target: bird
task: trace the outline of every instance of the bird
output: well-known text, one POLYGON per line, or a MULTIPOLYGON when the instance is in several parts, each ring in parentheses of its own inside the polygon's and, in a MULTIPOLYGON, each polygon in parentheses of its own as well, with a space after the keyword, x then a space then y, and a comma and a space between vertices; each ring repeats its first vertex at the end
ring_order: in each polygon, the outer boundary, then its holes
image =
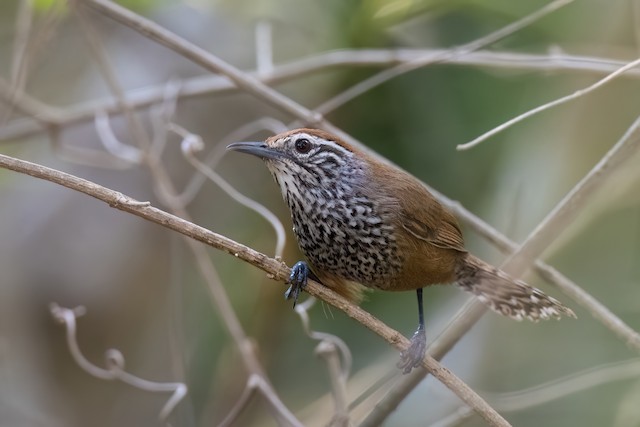
POLYGON ((261 158, 275 180, 290 211, 295 235, 300 249, 307 261, 299 261, 292 268, 285 297, 293 300, 294 305, 309 279, 315 280, 356 304, 362 300, 364 290, 399 291, 415 290, 418 304, 418 326, 407 349, 401 353, 398 367, 406 374, 421 364, 426 352, 426 338, 422 289, 431 285, 453 283, 472 294, 494 311, 515 320, 527 319, 534 321, 551 318, 576 317, 573 311, 554 298, 472 255, 465 248, 462 232, 455 216, 434 197, 417 178, 395 166, 377 159, 363 150, 324 130, 301 128, 274 135, 262 142, 238 142, 228 145, 227 149, 261 158))

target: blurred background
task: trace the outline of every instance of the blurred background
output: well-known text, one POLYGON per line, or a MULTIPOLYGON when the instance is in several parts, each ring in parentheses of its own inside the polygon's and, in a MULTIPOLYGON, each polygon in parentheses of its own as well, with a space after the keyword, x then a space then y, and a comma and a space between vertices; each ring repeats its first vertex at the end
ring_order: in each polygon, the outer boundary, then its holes
MULTIPOLYGON (((48 305, 85 306, 88 313, 78 320, 78 345, 91 362, 104 367, 104 350, 115 347, 125 355, 127 372, 153 381, 186 383, 190 392, 168 418, 174 426, 218 425, 244 390, 247 372, 186 246, 178 234, 56 185, 2 169, 0 185, 0 426, 162 425, 157 416, 169 395, 148 393, 117 382, 100 380, 87 374, 70 357, 63 327, 52 319, 48 305)), ((584 70, 493 64, 490 59, 483 64, 438 64, 413 70, 372 89, 327 114, 327 119, 520 243, 571 188, 586 174, 623 134, 640 112, 637 74, 624 75, 598 91, 522 122, 469 151, 455 151, 457 147, 520 113, 587 86, 604 76, 593 63, 584 70)), ((0 2, 0 73, 5 102, 0 105, 0 152, 68 172, 161 207, 153 177, 145 167, 124 163, 107 154, 94 124, 95 106, 114 96, 105 77, 105 60, 123 91, 131 96, 189 86, 193 79, 211 80, 209 72, 136 32, 80 5, 75 12, 63 2, 38 0, 0 2), (86 112, 54 129, 37 124, 49 117, 20 106, 26 95, 57 109, 48 112, 86 112), (96 40, 103 56, 94 54, 96 40)), ((446 49, 475 40, 537 10, 547 2, 398 0, 341 1, 170 1, 126 0, 122 4, 241 69, 256 70, 256 58, 271 49, 275 69, 333 51, 348 49, 446 49)), ((487 399, 515 426, 640 426, 638 363, 632 364, 616 381, 600 367, 639 356, 573 300, 531 273, 525 279, 571 306, 579 319, 536 324, 512 322, 489 312, 442 362, 487 399), (542 403, 524 395, 517 410, 506 408, 504 396, 593 368, 601 384, 580 373, 575 391, 555 396, 547 385, 539 391, 542 403)), ((640 170, 637 156, 624 165, 545 252, 543 258, 599 300, 633 329, 640 329, 640 170)), ((261 271, 226 254, 207 249, 237 316, 256 347, 257 355, 280 398, 305 425, 327 425, 332 415, 329 374, 288 301, 283 301, 284 286, 267 278, 261 271)), ((490 52, 561 57, 572 55, 627 62, 636 58, 640 49, 640 2, 587 0, 570 4, 493 45, 490 52)), ((205 91, 179 99, 171 120, 203 139, 206 148, 199 158, 218 155, 232 132, 263 117, 287 127, 294 119, 246 93, 205 91)), ((384 376, 394 373, 398 354, 388 344, 337 310, 317 302, 309 314, 312 328, 342 338, 354 357, 348 384, 349 403, 384 376)), ((205 182, 186 207, 196 223, 273 257, 276 236, 266 220, 238 204, 212 182, 205 182)), ((392 64, 359 63, 355 60, 332 67, 319 66, 273 83, 273 87, 307 107, 315 107, 392 64)), ((301 257, 291 233, 289 214, 267 170, 257 159, 225 153, 215 170, 239 191, 270 208, 284 223, 288 236, 283 260, 290 266, 301 257)), ((440 384, 429 377, 384 422, 390 426, 429 426, 454 412, 462 403, 440 384)), ((362 307, 408 337, 416 324, 415 293, 372 293, 362 307)), ((434 287, 426 290, 427 336, 434 340, 468 297, 453 287, 434 287)), ((184 189, 196 173, 180 152, 180 137, 169 135, 161 159, 178 189, 184 189)), ((262 426, 277 425, 263 399, 255 398, 233 425, 262 426)), ((463 223, 468 248, 486 260, 499 264, 505 257, 463 223)), ((375 388, 378 394, 353 410, 355 425, 398 380, 399 373, 375 388)), ((122 114, 111 114, 109 123, 119 140, 134 144, 122 114)), ((160 102, 138 109, 140 120, 151 135, 160 102)), ((271 132, 257 129, 244 139, 263 139, 271 132)), ((462 421, 465 426, 486 425, 476 416, 462 421)))

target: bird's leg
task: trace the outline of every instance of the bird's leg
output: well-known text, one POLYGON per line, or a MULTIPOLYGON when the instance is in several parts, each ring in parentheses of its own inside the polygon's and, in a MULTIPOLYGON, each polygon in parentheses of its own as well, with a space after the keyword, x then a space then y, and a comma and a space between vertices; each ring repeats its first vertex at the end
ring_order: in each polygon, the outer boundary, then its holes
POLYGON ((416 289, 418 304, 419 324, 417 329, 410 340, 410 345, 406 351, 402 352, 400 360, 397 366, 402 369, 404 374, 410 373, 413 368, 420 366, 424 358, 426 350, 426 336, 423 305, 423 288, 416 289))
POLYGON ((306 286, 309 278, 319 282, 319 280, 315 274, 311 271, 307 263, 303 261, 299 261, 292 267, 288 282, 290 283, 290 286, 285 293, 285 299, 288 300, 293 298, 293 307, 295 308, 298 298, 301 292, 306 286))

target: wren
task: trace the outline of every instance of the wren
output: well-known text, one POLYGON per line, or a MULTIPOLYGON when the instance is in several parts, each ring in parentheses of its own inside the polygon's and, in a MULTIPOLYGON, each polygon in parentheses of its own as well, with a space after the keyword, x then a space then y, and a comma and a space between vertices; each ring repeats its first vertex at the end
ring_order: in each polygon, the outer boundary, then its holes
POLYGON ((262 159, 280 188, 282 195, 290 210, 295 233, 299 246, 309 263, 301 261, 294 265, 289 281, 291 286, 284 295, 296 301, 310 276, 356 304, 360 301, 365 288, 389 291, 417 290, 419 324, 407 351, 403 352, 398 366, 406 373, 421 364, 426 348, 426 339, 422 298, 422 289, 428 285, 454 283, 475 295, 492 310, 516 320, 528 319, 535 321, 564 315, 574 317, 574 313, 555 299, 521 281, 513 279, 504 272, 472 255, 465 249, 462 234, 457 221, 415 177, 395 167, 377 160, 370 155, 325 131, 313 129, 297 129, 270 137, 264 142, 240 142, 229 145, 227 149, 254 155, 262 159))

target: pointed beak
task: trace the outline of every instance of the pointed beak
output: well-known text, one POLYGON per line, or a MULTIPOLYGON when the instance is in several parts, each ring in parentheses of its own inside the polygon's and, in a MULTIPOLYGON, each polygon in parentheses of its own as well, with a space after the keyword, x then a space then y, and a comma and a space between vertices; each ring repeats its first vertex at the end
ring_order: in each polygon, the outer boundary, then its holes
POLYGON ((250 154, 259 157, 263 159, 273 159, 277 160, 282 158, 283 154, 276 150, 268 146, 263 142, 237 142, 231 144, 226 147, 228 151, 229 150, 250 154))

